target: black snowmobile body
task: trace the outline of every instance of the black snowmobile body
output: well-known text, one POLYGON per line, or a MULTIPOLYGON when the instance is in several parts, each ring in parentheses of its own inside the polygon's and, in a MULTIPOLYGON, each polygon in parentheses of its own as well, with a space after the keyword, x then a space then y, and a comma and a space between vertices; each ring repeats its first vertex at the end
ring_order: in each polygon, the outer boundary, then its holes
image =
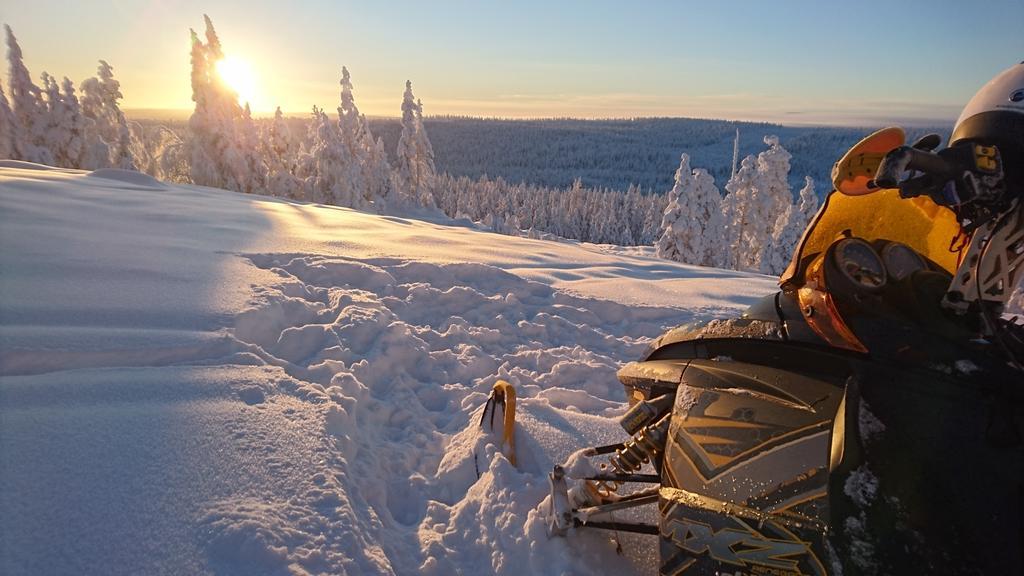
POLYGON ((618 374, 632 405, 673 395, 664 449, 653 459, 659 478, 661 573, 707 575, 744 574, 1024 574, 1024 376, 994 342, 982 340, 970 322, 950 315, 939 306, 956 266, 947 253, 952 242, 935 212, 900 213, 901 205, 883 207, 863 200, 830 196, 805 234, 777 293, 756 304, 740 318, 671 330, 656 340, 640 361, 627 364, 618 374), (932 240, 912 244, 900 230, 932 240), (845 203, 842 219, 829 219, 838 204, 845 203), (856 224, 859 211, 871 226, 856 224), (915 216, 932 228, 918 227, 915 216))
POLYGON ((756 305, 741 319, 714 322, 698 329, 678 328, 660 337, 641 361, 626 365, 618 374, 632 402, 673 394, 675 398, 666 445, 658 466, 662 574, 1024 574, 1021 556, 1024 510, 1022 486, 1021 417, 1020 375, 982 350, 934 346, 935 354, 900 360, 882 359, 825 345, 807 326, 794 295, 781 292, 756 305))
POLYGON ((943 156, 932 152, 934 138, 920 141, 921 148, 903 147, 904 131, 892 127, 876 132, 853 147, 832 170, 836 187, 807 227, 780 282, 781 291, 758 302, 741 317, 673 329, 654 341, 643 357, 618 371, 631 406, 620 422, 631 438, 622 444, 585 449, 584 456, 608 456, 599 471, 579 473, 570 489, 565 467, 553 468, 547 520, 552 533, 563 534, 573 527, 590 527, 659 535, 661 574, 728 575, 1024 574, 1024 326, 999 314, 1024 271, 1024 192, 1005 187, 996 148, 969 142, 943 156), (614 511, 657 501, 659 525, 615 521, 614 511), (658 485, 632 494, 617 493, 626 482, 658 485))

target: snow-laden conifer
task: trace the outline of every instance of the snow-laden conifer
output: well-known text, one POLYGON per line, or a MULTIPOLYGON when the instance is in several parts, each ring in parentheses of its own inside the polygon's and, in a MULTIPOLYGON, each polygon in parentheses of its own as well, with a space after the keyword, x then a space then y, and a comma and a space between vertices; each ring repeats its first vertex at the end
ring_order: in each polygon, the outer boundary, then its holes
POLYGON ((347 164, 338 125, 331 121, 325 112, 319 109, 315 124, 315 131, 310 153, 313 161, 312 201, 325 204, 345 206, 352 206, 352 191, 346 179, 347 164))
POLYGON ((194 183, 250 193, 265 191, 265 165, 259 156, 259 149, 252 118, 238 102, 238 95, 220 78, 215 65, 224 58, 222 46, 211 21, 208 16, 204 16, 206 27, 204 44, 194 30, 190 30, 192 41, 192 85, 195 108, 189 122, 191 136, 189 140, 191 163, 191 176, 194 183))
POLYGON ((339 170, 339 177, 345 181, 344 185, 347 189, 348 205, 360 209, 372 200, 367 195, 364 168, 368 153, 365 147, 364 124, 355 103, 349 71, 343 65, 341 81, 340 105, 337 109, 338 113, 338 125, 340 142, 339 159, 343 164, 339 170))
POLYGON ((67 78, 63 78, 63 93, 53 77, 45 73, 42 77, 49 114, 48 126, 46 136, 46 144, 53 156, 55 165, 72 168, 82 168, 85 159, 87 130, 90 121, 83 115, 71 81, 67 78))
MULTIPOLYGON (((737 269, 749 269, 755 267, 754 255, 750 253, 751 243, 760 227, 754 225, 754 219, 758 216, 754 207, 756 189, 758 185, 758 173, 755 157, 747 156, 741 161, 740 168, 725 186, 727 194, 722 201, 722 211, 724 222, 724 248, 726 252, 723 267, 737 269)), ((764 239, 758 239, 756 244, 763 247, 764 239)))
POLYGON ((82 98, 81 103, 83 114, 94 122, 98 133, 109 149, 110 155, 109 162, 102 164, 127 169, 134 169, 131 153, 131 135, 126 118, 120 108, 119 102, 123 97, 120 88, 120 83, 113 77, 113 68, 104 60, 100 60, 97 70, 97 76, 84 80, 81 85, 82 98))
POLYGON ((815 188, 813 179, 809 176, 805 176, 805 186, 800 190, 798 207, 803 216, 805 223, 809 223, 818 212, 819 202, 815 188))
POLYGON ((705 266, 719 266, 723 263, 722 252, 724 241, 724 223, 721 212, 721 193, 714 181, 714 177, 705 169, 698 168, 694 170, 693 210, 696 224, 700 227, 700 235, 702 239, 703 252, 698 263, 705 266))
POLYGON ((431 173, 436 173, 435 158, 434 152, 423 123, 423 105, 421 100, 417 97, 415 112, 418 129, 416 133, 416 141, 419 154, 431 173))
POLYGON ((272 195, 294 199, 303 199, 302 188, 302 180, 296 176, 296 165, 297 145, 279 107, 277 106, 273 121, 266 125, 261 138, 262 154, 267 166, 267 187, 272 195))
POLYGON ((805 186, 801 189, 799 203, 787 206, 783 213, 777 218, 773 233, 771 250, 768 257, 762 265, 762 272, 773 275, 780 275, 788 265, 794 250, 806 227, 817 208, 817 198, 815 194, 813 179, 809 176, 805 176, 805 186))
POLYGON ((14 158, 33 162, 52 165, 54 160, 46 145, 46 131, 48 126, 49 114, 40 89, 32 81, 28 70, 23 61, 23 53, 9 25, 5 25, 9 65, 9 83, 11 107, 15 127, 14 133, 14 158))
POLYGON ((668 204, 664 211, 661 226, 661 234, 656 245, 657 257, 683 262, 685 258, 691 255, 687 244, 690 239, 684 229, 687 224, 679 221, 684 218, 684 199, 693 185, 692 172, 689 162, 689 155, 684 153, 681 157, 679 166, 675 173, 674 184, 668 195, 668 204))
POLYGON ((2 85, 0 83, 0 159, 9 159, 14 157, 14 148, 15 128, 14 117, 2 85))
POLYGON ((770 135, 764 137, 764 142, 770 147, 759 154, 757 162, 759 177, 758 184, 754 196, 755 201, 753 205, 755 229, 751 230, 750 238, 755 243, 751 245, 751 251, 756 258, 751 264, 762 272, 771 274, 775 273, 772 258, 773 238, 777 219, 794 203, 788 181, 791 155, 780 144, 777 136, 770 135))
POLYGON ((722 242, 722 223, 720 211, 721 196, 711 175, 704 169, 691 170, 688 154, 682 154, 680 164, 675 176, 675 184, 669 194, 669 205, 665 210, 662 225, 662 233, 657 245, 658 256, 687 263, 708 266, 716 265, 722 242))
POLYGON ((267 193, 267 176, 268 170, 265 157, 262 153, 259 131, 253 118, 250 105, 246 102, 241 116, 236 119, 236 133, 238 140, 238 147, 242 154, 242 171, 244 178, 241 182, 241 190, 256 193, 267 193))
POLYGON ((411 81, 407 81, 402 104, 402 129, 397 148, 397 158, 398 164, 396 177, 402 192, 402 201, 408 205, 432 208, 436 206, 433 194, 434 181, 436 176, 432 149, 422 123, 422 104, 418 103, 413 93, 411 81))
POLYGON ((762 194, 766 196, 765 201, 766 205, 780 212, 793 201, 788 178, 790 167, 791 154, 782 147, 777 136, 770 135, 764 137, 764 142, 770 147, 758 155, 758 170, 761 174, 762 194))
POLYGON ((391 170, 386 155, 383 151, 383 142, 374 139, 365 116, 360 113, 355 101, 350 73, 347 68, 343 66, 341 82, 341 104, 338 108, 340 136, 344 148, 343 153, 346 164, 345 172, 352 192, 352 207, 361 208, 374 203, 380 211, 387 202, 390 191, 391 170))
POLYGON ((46 122, 43 132, 42 145, 53 155, 53 165, 63 167, 74 167, 67 157, 66 149, 71 138, 65 119, 67 112, 57 80, 44 71, 41 76, 41 92, 45 96, 44 101, 47 109, 46 122))
POLYGON ((62 96, 66 107, 66 120, 70 137, 66 150, 69 161, 79 168, 87 168, 90 148, 98 136, 94 123, 85 116, 75 91, 74 83, 68 78, 64 77, 62 83, 63 92, 62 96))

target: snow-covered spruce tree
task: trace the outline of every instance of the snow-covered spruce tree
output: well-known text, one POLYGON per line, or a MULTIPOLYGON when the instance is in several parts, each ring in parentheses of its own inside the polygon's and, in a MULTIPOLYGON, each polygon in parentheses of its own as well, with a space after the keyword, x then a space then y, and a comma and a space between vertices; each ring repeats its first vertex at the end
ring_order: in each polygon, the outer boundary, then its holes
POLYGON ((775 274, 771 254, 774 245, 772 241, 776 226, 776 221, 793 203, 792 193, 788 182, 791 155, 779 143, 778 136, 770 135, 764 137, 764 142, 769 146, 768 150, 761 152, 758 156, 759 185, 755 192, 755 222, 764 229, 757 231, 756 238, 763 238, 765 242, 756 247, 760 257, 756 264, 762 273, 775 274))
POLYGON ((220 155, 218 116, 222 107, 218 91, 212 86, 216 81, 208 54, 210 50, 199 38, 195 31, 190 29, 191 39, 191 72, 192 98, 195 103, 195 109, 189 121, 190 137, 187 142, 190 152, 190 176, 193 183, 207 186, 218 187, 225 185, 218 160, 220 155))
POLYGON ((296 174, 296 163, 297 145, 284 118, 281 109, 277 106, 273 121, 265 125, 265 129, 261 137, 262 154, 266 161, 268 172, 268 189, 272 195, 299 200, 304 199, 303 190, 303 182, 296 174))
POLYGON ((66 113, 65 106, 60 93, 60 89, 55 79, 45 71, 41 75, 41 90, 47 110, 42 145, 49 151, 53 158, 53 165, 61 167, 74 167, 69 165, 65 150, 71 138, 67 126, 62 123, 66 113))
POLYGON ((639 244, 644 245, 649 245, 656 241, 660 236, 660 225, 664 211, 667 207, 669 200, 667 196, 663 195, 650 194, 647 197, 649 201, 646 205, 644 212, 644 217, 641 236, 639 240, 639 244))
MULTIPOLYGON (((377 205, 378 212, 384 212, 389 205, 398 203, 394 183, 393 171, 389 162, 382 138, 378 138, 372 141, 372 146, 369 151, 365 173, 369 194, 377 205)), ((363 121, 366 126, 365 133, 368 140, 372 140, 372 135, 369 130, 369 126, 364 117, 363 121)))
POLYGON ((628 189, 623 200, 623 223, 625 230, 622 234, 624 240, 628 238, 627 243, 622 245, 636 245, 642 233, 643 215, 641 211, 641 196, 638 185, 631 184, 628 189))
POLYGON ((100 60, 96 77, 85 79, 81 85, 81 104, 84 115, 94 122, 99 135, 109 148, 110 156, 109 161, 101 164, 126 169, 135 169, 131 154, 131 136, 126 117, 120 109, 119 102, 123 97, 120 88, 120 84, 113 76, 113 69, 105 60, 100 60))
MULTIPOLYGON (((747 269, 754 268, 755 257, 750 251, 752 247, 748 242, 752 240, 761 227, 751 225, 757 213, 754 208, 756 189, 758 185, 758 174, 755 157, 747 156, 741 161, 740 168, 735 175, 726 185, 727 194, 722 201, 722 211, 725 229, 724 238, 725 259, 724 267, 736 269, 747 269)), ((757 239, 756 246, 764 246, 765 238, 757 239)))
POLYGON ((662 225, 662 234, 657 245, 657 251, 659 256, 687 263, 708 266, 719 264, 717 256, 722 246, 722 224, 720 210, 721 197, 712 177, 705 169, 690 169, 688 154, 682 154, 680 164, 675 176, 675 184, 669 195, 669 206, 665 209, 662 225))
POLYGON ((396 177, 400 193, 400 202, 409 206, 436 207, 433 192, 436 176, 432 149, 422 123, 422 105, 418 103, 412 91, 411 81, 407 81, 402 106, 402 130, 397 147, 397 160, 398 164, 396 177))
POLYGON ((348 178, 353 191, 353 207, 361 208, 373 203, 382 212, 390 194, 391 169, 383 149, 383 142, 374 139, 365 116, 360 113, 354 99, 352 82, 348 69, 343 66, 341 84, 341 104, 338 109, 340 134, 346 158, 348 178))
POLYGON ((265 124, 261 140, 267 160, 268 167, 272 169, 279 167, 292 168, 297 150, 297 144, 288 125, 285 121, 280 107, 277 106, 273 120, 269 124, 265 124))
POLYGON ((190 30, 192 42, 191 61, 192 68, 191 77, 195 109, 189 121, 191 136, 188 142, 191 161, 191 178, 194 183, 249 193, 264 192, 265 166, 260 157, 256 139, 251 137, 256 131, 251 128, 253 121, 239 104, 237 94, 227 86, 216 71, 216 63, 224 58, 220 41, 209 17, 205 15, 205 44, 194 31, 190 30))
POLYGON ((658 238, 656 234, 660 233, 661 214, 662 210, 658 210, 656 205, 659 201, 667 204, 667 195, 653 194, 644 195, 638 186, 634 186, 633 191, 633 200, 635 204, 631 220, 633 229, 634 245, 651 245, 658 238))
POLYGON ((809 176, 805 176, 805 186, 801 189, 799 203, 789 205, 776 221, 772 239, 772 248, 766 260, 767 264, 762 264, 762 272, 773 275, 780 275, 788 265, 793 251, 803 232, 817 208, 817 198, 815 194, 813 179, 809 176))
POLYGON ((656 253, 658 257, 681 262, 686 262, 685 258, 691 257, 693 252, 689 248, 688 243, 691 239, 685 228, 689 226, 687 222, 680 222, 684 217, 684 198, 688 195, 689 189, 692 185, 692 171, 690 167, 688 154, 681 155, 679 168, 675 171, 675 182, 668 195, 668 205, 664 211, 661 226, 661 234, 656 244, 656 253))
POLYGON ((342 67, 340 105, 337 109, 339 134, 339 160, 345 165, 339 169, 339 178, 343 179, 347 192, 347 205, 356 208, 363 208, 373 200, 368 197, 364 169, 368 155, 365 145, 364 124, 354 100, 353 89, 347 67, 342 67))
POLYGON ((772 239, 777 219, 792 202, 788 183, 789 161, 791 155, 780 146, 776 136, 766 136, 764 140, 769 149, 761 153, 756 160, 749 155, 742 161, 740 169, 725 187, 729 193, 722 203, 728 249, 728 266, 736 269, 769 272, 771 268, 772 239))
POLYGON ((426 133, 423 122, 423 102, 417 97, 415 113, 418 129, 416 133, 416 140, 420 155, 432 174, 436 173, 435 158, 434 152, 430 141, 426 133))
POLYGON ((695 207, 695 215, 696 221, 703 224, 702 237, 704 250, 701 259, 698 263, 705 266, 720 267, 723 261, 722 255, 724 244, 724 224, 721 212, 721 193, 715 184, 714 178, 707 170, 699 168, 693 171, 694 184, 693 195, 695 207))
POLYGON ((565 201, 563 205, 564 223, 563 231, 566 237, 583 240, 589 238, 590 219, 587 212, 589 204, 587 191, 583 186, 581 178, 576 178, 568 192, 564 196, 565 201))
POLYGON ((244 172, 248 178, 248 182, 242 182, 242 190, 261 193, 267 193, 267 176, 268 170, 262 153, 258 129, 252 115, 250 104, 246 102, 241 116, 236 119, 236 132, 239 142, 239 149, 244 157, 240 160, 245 163, 244 172))
POLYGON ((65 93, 61 92, 55 78, 44 72, 41 77, 48 110, 48 118, 45 141, 46 146, 52 155, 56 166, 71 168, 81 167, 85 149, 85 129, 87 119, 83 116, 71 82, 65 77, 64 82, 65 93))
POLYGON ((32 82, 28 69, 24 64, 22 51, 9 25, 5 25, 9 65, 9 82, 11 107, 14 123, 14 158, 31 162, 52 165, 55 160, 46 146, 46 132, 49 114, 40 89, 32 82))
POLYGON ((63 92, 62 97, 65 104, 66 115, 65 120, 70 137, 65 152, 69 162, 78 168, 87 168, 90 148, 97 137, 97 133, 93 122, 85 116, 75 92, 74 84, 69 78, 64 77, 62 83, 63 92))
POLYGON ((14 150, 15 126, 13 114, 1 83, 0 85, 0 159, 11 159, 14 155, 14 150))
POLYGON ((149 156, 152 160, 152 166, 145 169, 146 173, 153 175, 161 180, 177 182, 191 182, 190 169, 190 151, 186 141, 173 130, 164 126, 155 126, 144 141, 149 156))
POLYGON ((317 139, 317 134, 320 128, 321 111, 315 104, 312 109, 310 122, 306 125, 306 135, 299 145, 299 151, 296 157, 295 166, 295 175, 302 183, 302 198, 308 201, 314 201, 314 192, 316 184, 316 165, 313 153, 313 146, 317 139))
POLYGON ((809 223, 818 212, 819 202, 813 179, 809 176, 805 176, 805 185, 800 191, 799 195, 800 197, 798 207, 803 216, 805 224, 809 223))
POLYGON ((330 120, 324 110, 317 110, 318 116, 315 120, 315 131, 310 150, 312 161, 311 201, 329 205, 352 206, 352 191, 346 178, 347 163, 344 154, 338 126, 330 120))

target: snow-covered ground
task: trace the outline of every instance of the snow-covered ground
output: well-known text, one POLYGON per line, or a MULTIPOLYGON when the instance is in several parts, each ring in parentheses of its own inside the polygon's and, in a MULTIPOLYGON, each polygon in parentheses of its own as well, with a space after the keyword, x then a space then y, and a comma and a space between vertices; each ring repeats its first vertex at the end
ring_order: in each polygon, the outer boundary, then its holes
POLYGON ((90 173, 6 162, 0 166, 0 570, 1 574, 487 574, 640 573, 653 571, 656 545, 650 537, 622 537, 625 555, 617 555, 612 535, 597 530, 550 540, 535 509, 547 491, 546 471, 581 446, 624 439, 615 417, 623 412, 624 394, 613 373, 668 326, 735 313, 775 288, 772 278, 682 265, 652 258, 649 251, 508 237, 450 223, 386 216, 158 182, 137 173, 107 170, 90 173), (476 422, 492 384, 500 377, 515 384, 519 395, 518 466, 514 468, 476 422))

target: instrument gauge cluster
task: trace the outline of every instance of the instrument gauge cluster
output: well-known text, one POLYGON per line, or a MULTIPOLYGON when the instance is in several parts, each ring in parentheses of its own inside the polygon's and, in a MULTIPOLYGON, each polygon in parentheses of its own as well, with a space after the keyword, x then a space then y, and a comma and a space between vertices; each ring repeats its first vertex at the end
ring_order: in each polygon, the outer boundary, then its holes
POLYGON ((882 258, 868 242, 859 238, 845 238, 837 242, 832 253, 833 263, 838 270, 847 281, 860 289, 872 292, 878 291, 885 287, 887 278, 886 266, 882 258))
POLYGON ((921 270, 927 270, 928 266, 923 257, 907 245, 895 242, 889 242, 881 251, 881 257, 889 274, 894 280, 901 281, 908 277, 915 272, 921 270))
POLYGON ((841 285, 845 285, 855 290, 876 293, 884 289, 888 283, 901 283, 916 272, 931 269, 925 258, 908 245, 893 241, 879 240, 872 243, 860 238, 850 237, 838 240, 834 244, 829 255, 833 278, 839 280, 839 284, 832 287, 837 288, 841 285))

